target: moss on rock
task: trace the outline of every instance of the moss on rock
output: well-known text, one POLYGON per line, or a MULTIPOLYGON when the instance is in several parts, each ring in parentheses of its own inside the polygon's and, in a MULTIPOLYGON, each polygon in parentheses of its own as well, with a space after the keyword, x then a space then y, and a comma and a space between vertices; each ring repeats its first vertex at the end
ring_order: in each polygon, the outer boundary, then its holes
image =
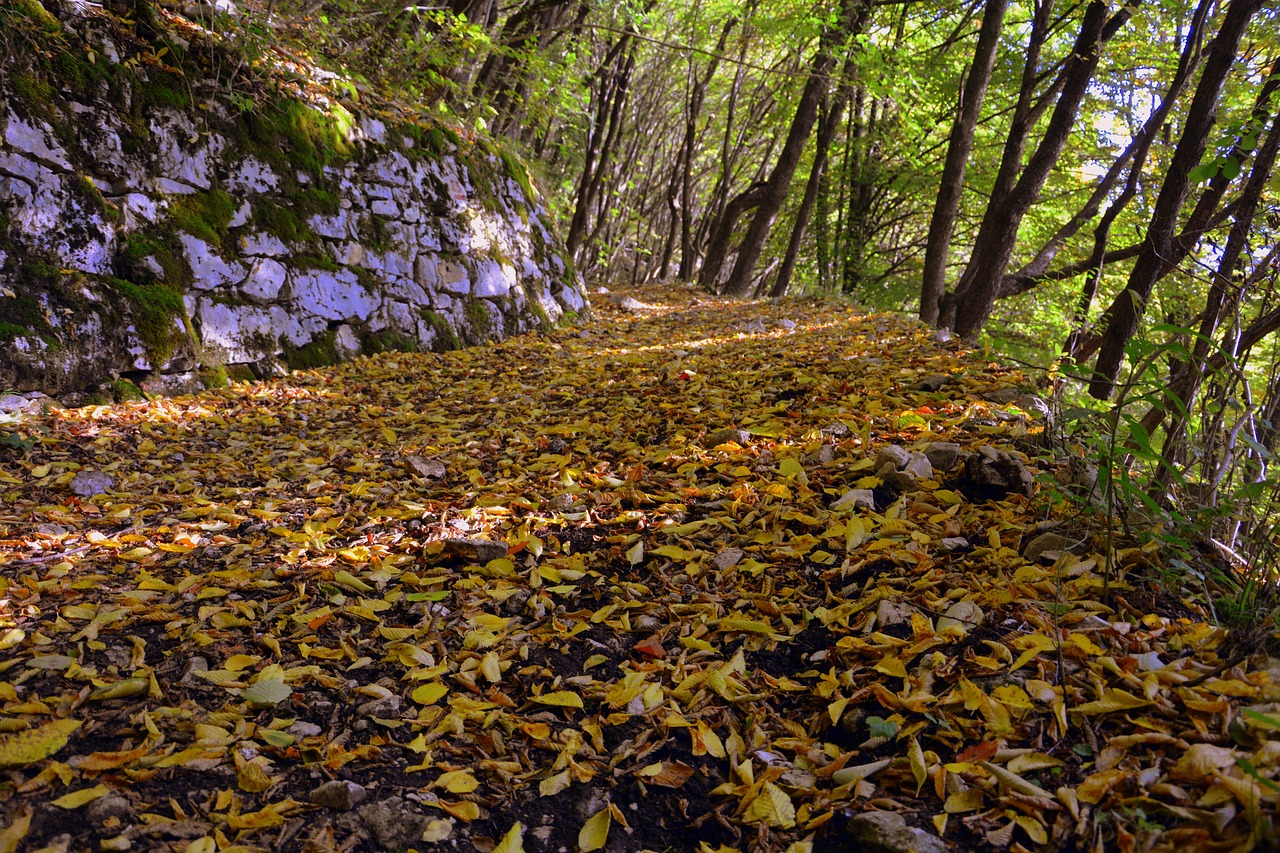
POLYGON ((185 326, 185 308, 180 292, 164 283, 141 285, 116 277, 105 277, 105 283, 125 297, 128 303, 133 324, 151 362, 156 365, 164 364, 170 359, 179 345, 186 339, 185 326))
POLYGON ((301 347, 286 347, 283 356, 286 365, 292 370, 303 370, 336 365, 341 361, 336 348, 336 333, 332 330, 321 333, 309 343, 301 347))

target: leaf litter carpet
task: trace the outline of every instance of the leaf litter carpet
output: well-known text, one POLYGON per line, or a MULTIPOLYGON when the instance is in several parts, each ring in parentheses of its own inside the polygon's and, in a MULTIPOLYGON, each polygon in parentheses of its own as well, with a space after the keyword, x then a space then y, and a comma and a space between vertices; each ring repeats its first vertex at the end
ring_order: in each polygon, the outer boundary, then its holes
POLYGON ((1056 462, 1036 449, 1041 423, 1010 401, 1023 378, 901 319, 817 302, 734 304, 667 289, 634 292, 643 306, 600 306, 593 324, 448 354, 386 354, 334 368, 182 398, 53 413, 20 427, 35 445, 0 452, 0 850, 483 850, 823 850, 862 849, 1247 850, 1275 845, 1278 688, 1266 670, 1226 665, 1229 637, 1188 600, 1152 595, 1141 577, 1165 557, 1151 547, 1119 546, 1112 604, 1101 603, 1106 544, 1097 520, 1047 487, 1056 462), (1035 494, 982 495, 966 487, 950 441, 965 455, 989 445, 1030 461, 1035 494), (1026 544, 1058 520, 1080 548, 1032 555, 1026 544), (876 463, 890 444, 940 463, 907 475, 876 463))

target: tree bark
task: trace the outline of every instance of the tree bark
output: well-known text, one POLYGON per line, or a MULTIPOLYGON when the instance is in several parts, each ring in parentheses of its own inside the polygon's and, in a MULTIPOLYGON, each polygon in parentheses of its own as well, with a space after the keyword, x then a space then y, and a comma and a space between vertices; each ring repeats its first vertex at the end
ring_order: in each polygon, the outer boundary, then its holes
POLYGON ((987 0, 972 63, 962 89, 956 117, 951 128, 946 156, 937 196, 930 221, 925 253, 919 315, 921 320, 930 324, 936 323, 939 315, 939 303, 945 288, 945 279, 951 240, 963 190, 966 170, 981 109, 994 66, 996 53, 1009 0, 987 0))
POLYGON ((844 0, 840 25, 825 33, 815 54, 808 77, 785 141, 763 190, 748 230, 739 248, 736 260, 725 289, 728 295, 745 296, 750 290, 755 267, 777 214, 782 205, 816 119, 818 106, 827 85, 827 74, 833 62, 831 52, 833 45, 859 32, 865 24, 870 7, 866 0, 844 0))
POLYGON ((968 340, 975 339, 991 312, 1016 242, 1019 225, 1036 200, 1067 142, 1080 105, 1096 70, 1102 46, 1132 15, 1135 6, 1125 5, 1108 20, 1108 0, 1090 0, 1073 47, 1059 77, 1061 89, 1043 137, 1018 179, 1008 192, 994 195, 986 210, 972 254, 955 293, 945 300, 938 323, 951 326, 958 335, 968 340))
POLYGON ((1209 134, 1216 120, 1217 106, 1225 79, 1235 61, 1238 45, 1251 17, 1262 6, 1262 0, 1230 0, 1222 24, 1207 53, 1204 69, 1186 118, 1182 135, 1176 148, 1155 203, 1146 236, 1125 288, 1113 301, 1106 313, 1106 328, 1088 392, 1098 400, 1109 399, 1124 359, 1126 345, 1138 325, 1154 285, 1172 267, 1168 265, 1178 250, 1174 240, 1178 217, 1190 189, 1192 171, 1199 163, 1207 147, 1209 134))

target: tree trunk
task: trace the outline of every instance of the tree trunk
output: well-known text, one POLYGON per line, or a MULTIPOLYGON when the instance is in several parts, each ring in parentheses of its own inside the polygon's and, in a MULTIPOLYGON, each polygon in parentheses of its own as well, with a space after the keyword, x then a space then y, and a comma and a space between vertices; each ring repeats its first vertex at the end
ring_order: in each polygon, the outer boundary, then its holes
POLYGON ((1177 250, 1174 240, 1178 217, 1191 186, 1191 173, 1203 157, 1216 116, 1217 107, 1224 81, 1235 60, 1239 42, 1251 17, 1262 6, 1262 0, 1230 0, 1222 25, 1208 51, 1203 72, 1187 115, 1182 135, 1176 148, 1155 203, 1146 238, 1123 291, 1117 295, 1106 313, 1107 323, 1088 393, 1099 400, 1109 399, 1124 358, 1126 344, 1137 327, 1155 283, 1172 267, 1168 265, 1177 250))
MULTIPOLYGON (((1001 190, 994 195, 985 213, 971 257, 955 293, 945 300, 938 323, 953 328, 958 335, 968 340, 975 339, 989 316, 1016 242, 1018 228, 1023 218, 1038 198, 1044 184, 1068 141, 1078 110, 1099 62, 1101 47, 1132 15, 1135 6, 1126 5, 1108 20, 1108 0, 1090 0, 1082 20, 1079 34, 1059 76, 1060 92, 1043 137, 1018 179, 1006 194, 1001 190)), ((998 189, 1003 180, 997 176, 998 189)))
POLYGON ((833 42, 841 42, 860 31, 868 17, 869 5, 863 0, 845 0, 839 27, 825 33, 814 57, 808 77, 785 141, 762 192, 761 198, 747 232, 739 248, 736 260, 725 289, 728 295, 745 296, 750 290, 755 267, 777 214, 785 200, 791 182, 816 119, 818 106, 827 85, 826 75, 832 64, 831 48, 833 42))
POLYGON ((842 120, 844 107, 851 94, 854 69, 852 51, 846 58, 841 77, 842 83, 821 117, 815 142, 814 160, 792 231, 789 244, 769 295, 773 298, 781 298, 788 290, 808 223, 813 211, 825 173, 831 145, 842 120))
POLYGON ((920 302, 920 320, 930 324, 936 323, 939 315, 939 303, 945 288, 945 279, 951 240, 963 190, 966 170, 982 105, 994 66, 996 52, 1009 0, 987 0, 972 63, 962 89, 956 117, 952 125, 938 193, 929 225, 920 302))

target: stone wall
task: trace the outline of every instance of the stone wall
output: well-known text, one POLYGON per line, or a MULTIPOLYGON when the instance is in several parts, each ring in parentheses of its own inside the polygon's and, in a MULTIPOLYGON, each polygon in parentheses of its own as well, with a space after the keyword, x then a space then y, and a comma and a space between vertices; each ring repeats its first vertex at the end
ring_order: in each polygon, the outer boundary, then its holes
POLYGON ((520 163, 489 140, 463 139, 446 127, 375 116, 301 85, 247 99, 225 83, 193 75, 202 55, 198 36, 168 32, 145 43, 82 4, 76 14, 24 0, 18 5, 50 32, 53 57, 36 55, 5 68, 0 81, 0 388, 77 397, 129 386, 160 393, 190 390, 230 375, 270 375, 287 367, 306 368, 388 349, 446 350, 567 322, 588 310, 583 290, 520 163), (182 56, 182 68, 129 60, 145 50, 155 55, 157 39, 182 56))

